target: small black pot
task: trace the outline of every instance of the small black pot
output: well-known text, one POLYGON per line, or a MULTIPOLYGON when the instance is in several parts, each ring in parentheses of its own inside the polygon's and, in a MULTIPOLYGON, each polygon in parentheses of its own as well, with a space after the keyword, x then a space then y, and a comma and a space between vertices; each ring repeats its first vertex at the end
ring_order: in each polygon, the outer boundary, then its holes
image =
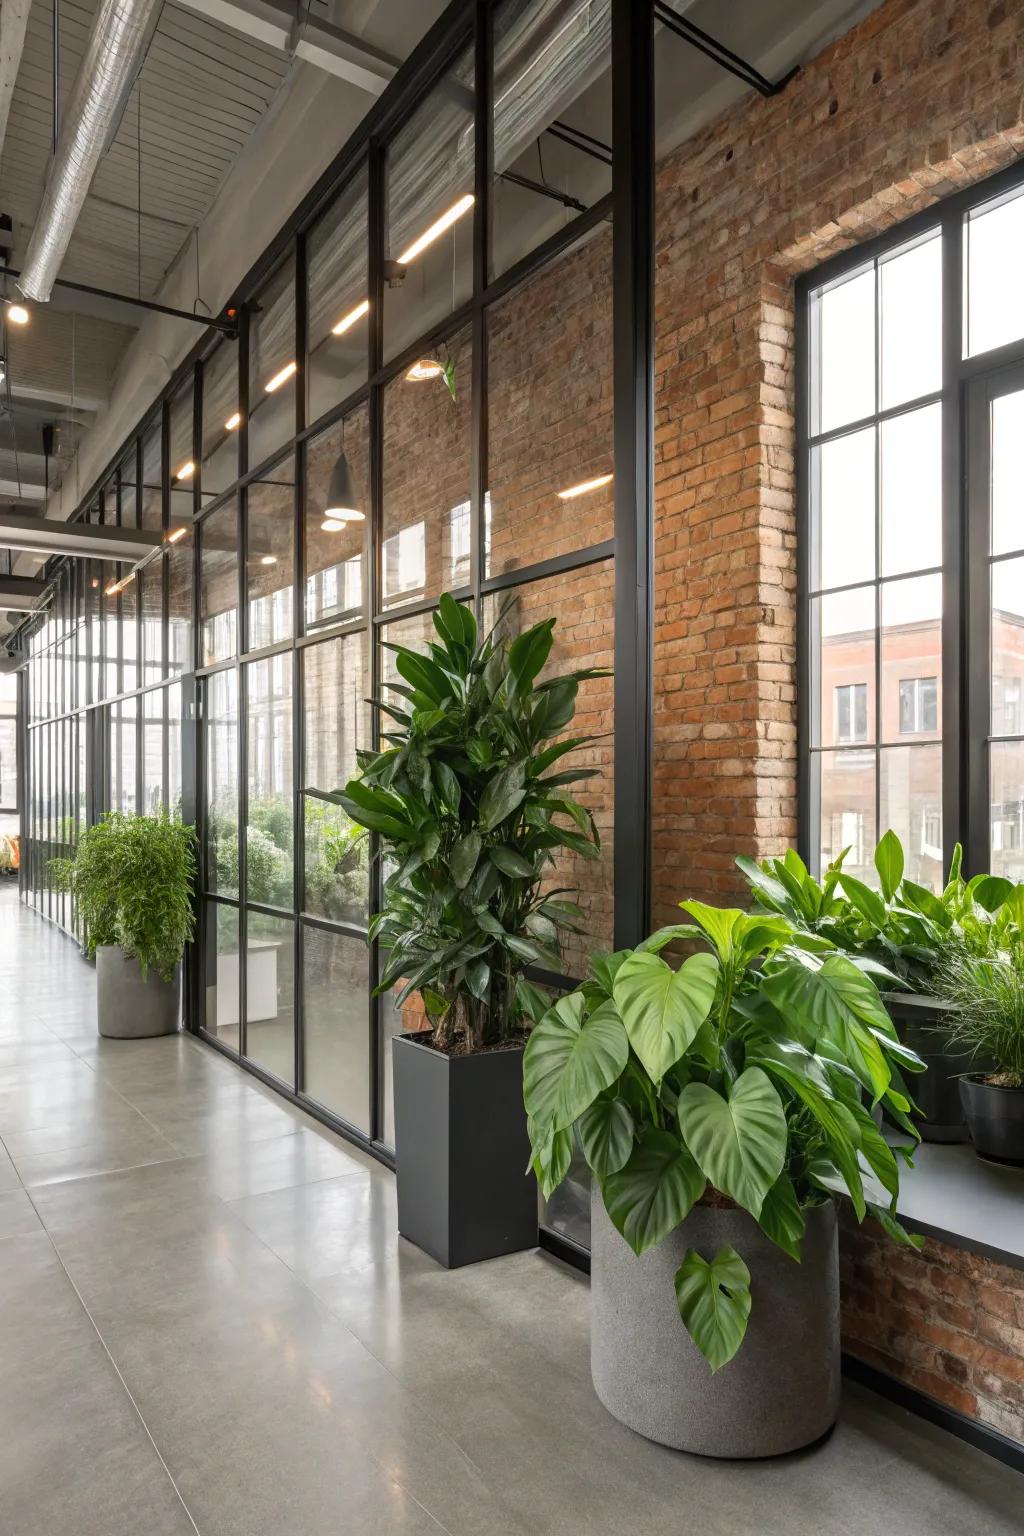
POLYGON ((528 1170, 531 1154, 522 1089, 523 1047, 451 1057, 424 1043, 425 1035, 413 1033, 393 1037, 394 1101, 399 1232, 449 1269, 533 1247, 538 1242, 538 1195, 535 1177, 528 1170))
POLYGON ((988 1084, 976 1073, 960 1079, 960 1093, 964 1111, 976 1152, 982 1157, 1007 1164, 1024 1165, 1024 1089, 988 1084))
POLYGON ((924 1073, 905 1073, 908 1089, 922 1112, 913 1118, 923 1141, 937 1143, 961 1143, 969 1140, 959 1088, 960 1077, 980 1064, 971 1054, 951 1051, 943 1022, 943 1013, 949 1006, 940 999, 912 993, 887 993, 883 999, 903 1044, 918 1054, 927 1065, 924 1073))

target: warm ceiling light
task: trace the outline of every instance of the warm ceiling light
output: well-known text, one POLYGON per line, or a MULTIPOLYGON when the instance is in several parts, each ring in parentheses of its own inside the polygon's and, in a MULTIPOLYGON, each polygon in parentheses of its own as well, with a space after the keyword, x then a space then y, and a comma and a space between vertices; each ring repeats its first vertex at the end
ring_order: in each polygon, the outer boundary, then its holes
POLYGON ((275 565, 277 562, 277 557, 271 554, 267 554, 260 558, 260 564, 267 567, 275 565))
POLYGON ((322 531, 331 532, 338 532, 344 530, 347 525, 347 520, 336 517, 330 516, 324 518, 320 526, 322 531))
MULTIPOLYGON (((356 505, 360 499, 346 454, 343 450, 332 469, 324 512, 324 522, 320 526, 325 529, 328 522, 342 526, 348 523, 365 521, 365 513, 356 505)), ((326 531, 339 531, 335 526, 326 531)))
POLYGON ((560 499, 566 500, 575 498, 608 485, 613 480, 613 476, 610 472, 562 490, 557 493, 560 499))
POLYGON ((342 317, 332 328, 332 335, 341 336, 346 332, 360 319, 369 312, 369 299, 365 299, 353 309, 342 317))
POLYGON ((4 360, 0 357, 0 386, 4 383, 6 376, 6 365, 4 360))
POLYGON ((112 580, 104 589, 105 595, 110 596, 116 595, 121 589, 121 583, 116 580, 112 580))
POLYGON ((93 577, 90 584, 92 589, 95 589, 99 587, 99 578, 93 577))
POLYGON ((177 542, 184 537, 187 531, 187 527, 181 526, 168 533, 166 542, 172 544, 177 542))
POLYGON ((225 430, 230 432, 235 430, 240 426, 241 420, 241 413, 236 410, 228 419, 225 423, 225 430))
POLYGON ((183 481, 191 479, 195 472, 195 465, 193 461, 189 460, 182 465, 177 472, 175 477, 176 481, 183 481))
POLYGON ((23 326, 29 323, 30 315, 29 310, 22 304, 8 302, 6 306, 6 318, 9 322, 19 326, 23 326))
POLYGON ((273 393, 298 371, 296 361, 292 361, 287 364, 264 385, 265 392, 273 393))
POLYGON ((408 249, 397 258, 398 264, 402 266, 408 265, 474 205, 474 196, 467 193, 462 197, 419 236, 408 249))
POLYGON ((438 360, 429 358, 420 358, 414 362, 405 375, 406 380, 413 381, 419 381, 431 379, 443 375, 444 367, 438 360))

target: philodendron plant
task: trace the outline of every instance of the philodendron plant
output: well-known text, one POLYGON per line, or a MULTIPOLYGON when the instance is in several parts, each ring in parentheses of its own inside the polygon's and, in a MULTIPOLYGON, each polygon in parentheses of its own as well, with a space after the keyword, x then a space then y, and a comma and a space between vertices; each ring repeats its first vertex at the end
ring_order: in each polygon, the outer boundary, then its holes
MULTIPOLYGON (((575 1135, 597 1180, 610 1219, 638 1256, 668 1237, 710 1190, 748 1211, 771 1240, 798 1262, 808 1207, 845 1195, 860 1220, 869 1212, 897 1239, 915 1244, 894 1217, 899 1184, 898 1155, 907 1159, 917 1138, 901 1073, 924 1068, 918 1057, 900 1044, 872 978, 850 957, 777 915, 753 914, 688 901, 680 904, 692 921, 658 931, 636 949, 593 959, 591 980, 556 1001, 534 1027, 524 1058, 524 1091, 536 1172, 546 1195, 567 1175, 575 1135), (870 1109, 881 1103, 913 1141, 892 1149, 880 1133, 870 1109), (674 970, 659 953, 675 940, 696 940, 704 947, 674 970)), ((742 1343, 752 1303, 750 1274, 741 1254, 728 1245, 715 1254, 688 1250, 674 1280, 681 1320, 713 1370, 730 1360, 742 1343)))
POLYGON ((445 1050, 482 1050, 523 1033, 523 1000, 540 995, 522 980, 526 964, 560 969, 560 933, 581 930, 582 910, 550 883, 549 866, 565 851, 596 860, 601 846, 593 817, 569 792, 570 785, 593 776, 597 769, 565 767, 565 759, 593 738, 564 735, 574 716, 580 681, 607 673, 584 669, 539 679, 551 653, 555 619, 544 619, 513 639, 504 633, 505 609, 482 641, 470 609, 445 593, 432 619, 438 639, 423 653, 392 644, 399 681, 385 684, 375 705, 383 719, 381 752, 359 752, 360 775, 339 792, 315 792, 341 805, 352 821, 377 834, 391 869, 383 883, 383 902, 368 931, 387 948, 378 993, 402 982, 395 1004, 418 991, 434 1027, 434 1044, 445 1050))

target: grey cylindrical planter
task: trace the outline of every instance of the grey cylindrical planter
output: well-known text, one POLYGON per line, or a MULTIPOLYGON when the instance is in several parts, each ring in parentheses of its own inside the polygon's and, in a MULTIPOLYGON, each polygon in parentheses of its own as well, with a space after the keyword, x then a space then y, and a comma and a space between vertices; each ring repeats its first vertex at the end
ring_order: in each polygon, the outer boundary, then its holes
POLYGON ((810 1209, 799 1265, 769 1241, 746 1211, 697 1205, 678 1230, 638 1259, 610 1221, 596 1186, 592 1200, 591 1331, 592 1376, 598 1397, 616 1418, 643 1436, 676 1449, 719 1458, 762 1458, 793 1451, 818 1439, 834 1425, 839 1409, 840 1366, 838 1249, 835 1205, 831 1203, 810 1209), (674 1275, 690 1247, 709 1260, 727 1243, 740 1254, 751 1273, 752 1309, 745 1340, 731 1361, 713 1374, 683 1326, 676 1307, 674 1275))
POLYGON ((176 968, 171 982, 166 982, 151 968, 144 982, 137 957, 127 956, 118 946, 98 946, 96 952, 98 1030, 101 1036, 119 1039, 147 1038, 176 1032, 179 1026, 180 1004, 180 967, 176 968))

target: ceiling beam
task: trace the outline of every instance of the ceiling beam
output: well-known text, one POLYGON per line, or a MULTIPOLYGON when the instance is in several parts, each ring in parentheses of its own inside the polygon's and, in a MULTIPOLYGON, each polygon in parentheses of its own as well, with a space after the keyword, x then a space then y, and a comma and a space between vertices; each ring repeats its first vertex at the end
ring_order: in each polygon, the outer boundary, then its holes
POLYGON ((57 555, 132 563, 144 559, 164 542, 164 534, 144 530, 102 526, 37 517, 0 508, 0 546, 21 553, 41 554, 47 556, 57 555))
POLYGON ((48 590, 48 583, 42 579, 9 575, 0 575, 0 611, 27 613, 34 611, 48 590))
POLYGON ((24 46, 31 0, 4 0, 0 12, 0 151, 4 142, 10 109, 24 46))
POLYGON ((34 484, 4 479, 0 478, 0 498, 6 497, 19 501, 44 501, 46 493, 43 483, 34 484))
POLYGON ((374 95, 380 95, 396 73, 400 61, 340 28, 314 17, 297 22, 295 7, 280 0, 177 0, 180 4, 247 37, 256 39, 282 52, 302 59, 374 95))

